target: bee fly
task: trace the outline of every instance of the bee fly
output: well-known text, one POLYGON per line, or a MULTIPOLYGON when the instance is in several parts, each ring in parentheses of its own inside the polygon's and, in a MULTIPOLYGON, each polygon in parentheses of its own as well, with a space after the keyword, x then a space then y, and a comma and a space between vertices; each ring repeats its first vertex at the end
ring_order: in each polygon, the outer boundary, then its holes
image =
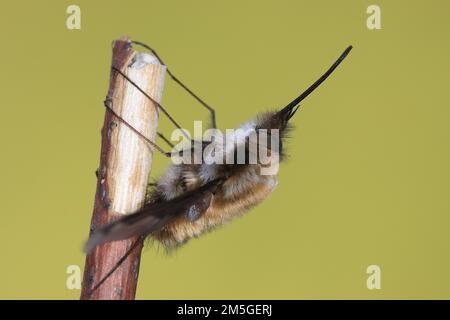
MULTIPOLYGON (((216 163, 203 162, 199 164, 191 163, 171 164, 155 185, 145 206, 138 212, 123 217, 109 224, 93 231, 85 247, 87 253, 97 246, 110 241, 126 239, 133 236, 150 237, 169 249, 178 247, 189 240, 215 228, 246 212, 269 196, 278 184, 277 173, 261 174, 261 170, 266 169, 266 164, 258 160, 253 164, 247 160, 240 164, 216 163)), ((353 47, 349 46, 329 69, 305 91, 282 109, 262 114, 242 125, 233 138, 233 147, 225 146, 224 157, 236 158, 237 151, 241 146, 248 154, 251 146, 248 138, 252 132, 258 134, 263 130, 278 130, 279 134, 274 144, 273 138, 266 146, 267 152, 273 164, 277 165, 284 152, 282 145, 289 127, 289 122, 299 108, 299 104, 329 76, 348 54, 353 47)), ((212 126, 215 127, 215 112, 168 71, 169 75, 207 108, 211 111, 212 126)), ((159 58, 151 48, 139 42, 133 42, 150 49, 159 60, 159 58)), ((207 144, 201 144, 202 153, 207 148, 207 144)))

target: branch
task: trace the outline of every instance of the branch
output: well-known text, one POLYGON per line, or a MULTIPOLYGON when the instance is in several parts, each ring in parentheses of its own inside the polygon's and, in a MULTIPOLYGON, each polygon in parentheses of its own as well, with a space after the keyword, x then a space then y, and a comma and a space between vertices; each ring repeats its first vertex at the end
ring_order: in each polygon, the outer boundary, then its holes
MULTIPOLYGON (((98 177, 94 208, 91 224, 91 230, 109 223, 122 215, 138 211, 144 204, 152 160, 152 151, 149 145, 140 137, 106 109, 102 134, 100 166, 97 172, 98 177)), ((138 277, 142 242, 137 246, 120 266, 97 290, 90 294, 93 287, 111 270, 137 239, 137 237, 125 240, 107 243, 98 247, 86 257, 81 299, 104 299, 125 300, 134 299, 138 277)), ((155 141, 158 118, 158 111, 156 106, 125 79, 112 69, 107 101, 115 112, 150 140, 155 141)), ((139 53, 132 49, 129 41, 126 37, 113 42, 112 66, 116 67, 130 78, 157 102, 161 102, 166 67, 160 64, 156 58, 149 54, 139 53)))

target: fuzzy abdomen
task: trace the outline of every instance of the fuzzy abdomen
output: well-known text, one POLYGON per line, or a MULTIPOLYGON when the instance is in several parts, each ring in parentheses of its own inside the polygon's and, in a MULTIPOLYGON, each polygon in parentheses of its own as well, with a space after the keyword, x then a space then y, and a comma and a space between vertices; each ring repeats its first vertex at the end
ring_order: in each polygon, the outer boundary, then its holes
POLYGON ((161 243, 165 247, 169 249, 174 248, 186 242, 191 238, 200 236, 203 233, 211 230, 229 221, 235 217, 243 215, 247 211, 265 199, 275 189, 277 182, 277 176, 267 176, 259 182, 254 183, 252 186, 238 193, 229 194, 229 189, 233 183, 240 183, 237 181, 227 181, 214 195, 210 206, 207 210, 201 217, 194 221, 189 221, 186 215, 182 215, 159 231, 152 236, 161 243))

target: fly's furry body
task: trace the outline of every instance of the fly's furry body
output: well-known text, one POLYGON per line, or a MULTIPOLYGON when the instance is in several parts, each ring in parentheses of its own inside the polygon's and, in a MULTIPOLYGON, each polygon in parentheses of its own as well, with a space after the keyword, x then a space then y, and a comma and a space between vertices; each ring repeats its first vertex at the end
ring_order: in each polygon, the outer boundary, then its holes
POLYGON ((289 129, 289 121, 298 110, 300 102, 312 92, 329 76, 353 48, 349 46, 334 64, 313 84, 285 107, 280 110, 261 114, 254 119, 243 124, 230 138, 232 143, 221 144, 214 139, 208 146, 201 143, 202 156, 212 157, 212 152, 206 152, 211 145, 221 148, 224 159, 239 159, 239 150, 244 150, 245 161, 231 163, 227 161, 214 163, 203 161, 199 164, 172 164, 157 182, 150 195, 148 203, 138 212, 123 217, 114 222, 93 231, 84 250, 89 252, 98 245, 111 241, 125 239, 135 236, 150 237, 158 241, 166 248, 174 248, 201 234, 240 216, 265 199, 273 192, 278 182, 278 164, 284 157, 283 142, 289 129), (269 162, 263 160, 258 153, 255 161, 248 161, 251 155, 255 155, 254 145, 265 150, 265 155, 269 162), (249 139, 252 135, 257 137, 257 141, 249 139), (269 133, 268 137, 262 133, 269 133))
MULTIPOLYGON (((211 181, 219 180, 224 182, 218 185, 212 196, 208 207, 204 213, 197 217, 186 214, 181 215, 155 233, 153 237, 165 247, 170 248, 176 247, 186 242, 190 239, 221 225, 231 220, 235 217, 240 216, 268 197, 275 188, 278 182, 277 174, 267 175, 261 175, 261 169, 266 165, 259 163, 238 165, 208 164, 204 163, 197 165, 171 165, 157 183, 151 202, 166 201, 171 200, 188 191, 192 191, 211 181)), ((234 152, 246 142, 246 138, 257 129, 256 122, 252 121, 245 124, 237 131, 240 136, 231 138, 238 142, 234 148, 228 148, 225 158, 234 152)), ((271 160, 277 161, 277 157, 272 157, 271 160)))

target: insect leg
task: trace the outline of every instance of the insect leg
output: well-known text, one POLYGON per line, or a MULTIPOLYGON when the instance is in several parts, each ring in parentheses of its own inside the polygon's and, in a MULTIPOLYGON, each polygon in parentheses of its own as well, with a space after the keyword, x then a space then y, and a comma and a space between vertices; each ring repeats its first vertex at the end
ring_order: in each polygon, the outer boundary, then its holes
POLYGON ((174 146, 169 139, 165 137, 162 133, 158 132, 157 131, 157 135, 168 145, 172 148, 174 148, 174 146))
POLYGON ((108 96, 104 102, 104 105, 108 111, 112 113, 116 118, 124 124, 141 138, 151 146, 161 153, 166 157, 170 157, 171 153, 170 152, 166 152, 154 142, 149 139, 136 129, 124 119, 114 111, 112 105, 112 101, 108 96))
MULTIPOLYGON (((216 121, 215 110, 197 95, 191 90, 173 74, 169 68, 167 68, 167 73, 173 81, 174 81, 179 85, 186 91, 195 99, 206 109, 207 109, 210 114, 211 127, 215 129, 216 127, 217 129, 216 121)), ((134 44, 142 47, 148 50, 158 59, 161 64, 165 65, 164 63, 155 50, 146 44, 138 41, 132 41, 130 42, 134 44)))

